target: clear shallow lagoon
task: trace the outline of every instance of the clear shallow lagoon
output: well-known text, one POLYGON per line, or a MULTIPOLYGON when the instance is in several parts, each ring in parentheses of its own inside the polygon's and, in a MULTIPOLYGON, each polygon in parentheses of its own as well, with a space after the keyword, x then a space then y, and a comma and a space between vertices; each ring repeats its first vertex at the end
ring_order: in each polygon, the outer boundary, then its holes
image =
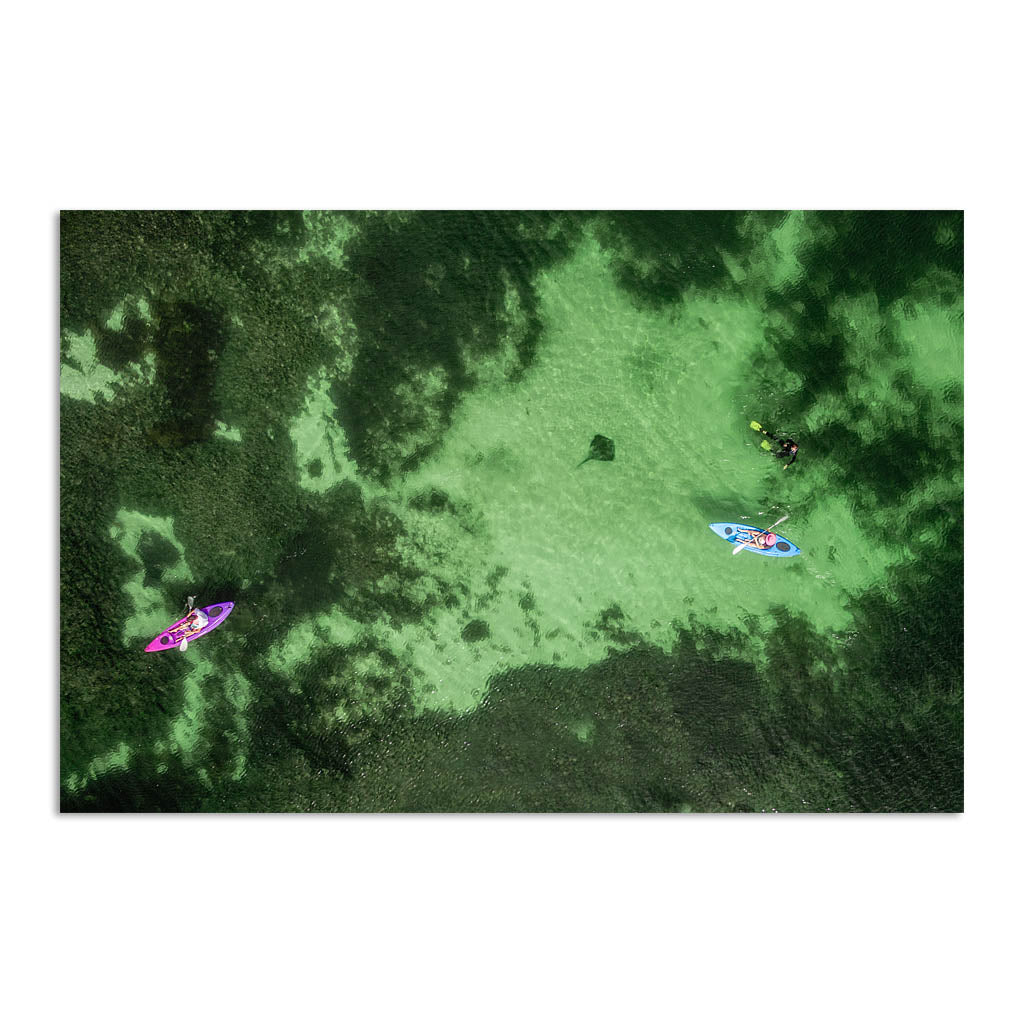
POLYGON ((226 214, 66 213, 61 226, 61 798, 65 810, 921 811, 962 809, 963 222, 960 213, 734 214, 226 214), (144 644, 179 615, 186 595, 238 602, 227 624, 181 653, 143 654, 144 644), (718 519, 767 525, 779 517, 803 555, 784 561, 732 550, 706 527, 718 519), (790 470, 760 450, 751 419, 801 442, 790 470), (615 461, 579 464, 596 432, 615 440, 615 461))

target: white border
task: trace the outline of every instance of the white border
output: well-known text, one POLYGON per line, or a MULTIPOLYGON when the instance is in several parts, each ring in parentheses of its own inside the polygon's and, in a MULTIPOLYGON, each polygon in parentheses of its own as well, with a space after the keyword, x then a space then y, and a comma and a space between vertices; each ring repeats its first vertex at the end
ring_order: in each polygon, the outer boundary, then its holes
POLYGON ((1006 642, 1016 631, 1016 550, 985 535, 989 514, 1014 514, 1018 471, 997 442, 1018 430, 1019 326, 1006 301, 1018 291, 1020 225, 1009 142, 1014 136, 1012 32, 961 8, 869 3, 831 13, 819 5, 733 5, 718 18, 641 3, 628 8, 528 3, 487 14, 477 5, 378 8, 377 18, 344 10, 332 18, 303 2, 263 15, 253 7, 185 3, 172 10, 123 4, 21 13, 9 19, 7 171, 13 173, 3 250, 8 362, 5 533, 15 570, 3 600, 7 622, 53 604, 56 585, 55 502, 55 212, 62 207, 698 208, 968 207, 968 812, 963 817, 793 818, 236 818, 55 816, 55 617, 6 642, 9 932, 12 936, 10 1005, 88 1020, 306 1017, 309 1011, 399 1019, 646 1018, 687 1013, 698 1019, 821 1020, 986 1018, 1009 993, 1004 925, 1020 902, 1009 857, 1020 674, 1006 642))

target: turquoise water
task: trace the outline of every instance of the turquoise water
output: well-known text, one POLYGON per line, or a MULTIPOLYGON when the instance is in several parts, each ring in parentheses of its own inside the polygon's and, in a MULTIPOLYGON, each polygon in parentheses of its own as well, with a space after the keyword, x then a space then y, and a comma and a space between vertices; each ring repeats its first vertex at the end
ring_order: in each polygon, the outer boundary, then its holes
POLYGON ((960 213, 564 213, 68 213, 61 222, 61 801, 65 810, 920 811, 962 809, 963 222, 960 213), (143 654, 147 641, 179 617, 185 597, 238 603, 225 625, 180 653, 143 654), (767 526, 786 515, 781 531, 803 550, 793 560, 738 554, 706 527, 718 519, 767 526), (801 443, 789 470, 761 450, 751 419, 801 443), (595 433, 614 439, 615 460, 580 464, 595 433))

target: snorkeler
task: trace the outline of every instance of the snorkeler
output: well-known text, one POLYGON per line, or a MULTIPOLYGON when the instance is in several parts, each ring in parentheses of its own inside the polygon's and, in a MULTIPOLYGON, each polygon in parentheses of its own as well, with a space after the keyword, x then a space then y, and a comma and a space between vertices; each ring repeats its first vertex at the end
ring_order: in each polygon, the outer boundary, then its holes
MULTIPOLYGON (((795 461, 799 446, 793 438, 782 439, 764 429, 757 421, 752 421, 750 425, 752 429, 756 429, 771 440, 780 445, 780 451, 771 453, 777 458, 781 459, 789 457, 789 461, 781 468, 788 469, 795 461)), ((762 447, 770 450, 770 446, 766 443, 762 443, 762 447)))

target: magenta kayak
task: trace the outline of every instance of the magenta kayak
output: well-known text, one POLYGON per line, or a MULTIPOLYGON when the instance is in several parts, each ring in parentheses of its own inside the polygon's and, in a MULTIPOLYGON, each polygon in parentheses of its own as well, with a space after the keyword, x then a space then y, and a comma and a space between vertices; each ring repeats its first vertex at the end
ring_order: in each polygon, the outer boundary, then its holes
POLYGON ((189 643, 211 631, 224 622, 233 609, 234 602, 221 602, 201 609, 210 619, 204 627, 198 628, 188 622, 188 616, 180 620, 154 638, 145 649, 146 653, 178 648, 182 640, 188 639, 189 643))

